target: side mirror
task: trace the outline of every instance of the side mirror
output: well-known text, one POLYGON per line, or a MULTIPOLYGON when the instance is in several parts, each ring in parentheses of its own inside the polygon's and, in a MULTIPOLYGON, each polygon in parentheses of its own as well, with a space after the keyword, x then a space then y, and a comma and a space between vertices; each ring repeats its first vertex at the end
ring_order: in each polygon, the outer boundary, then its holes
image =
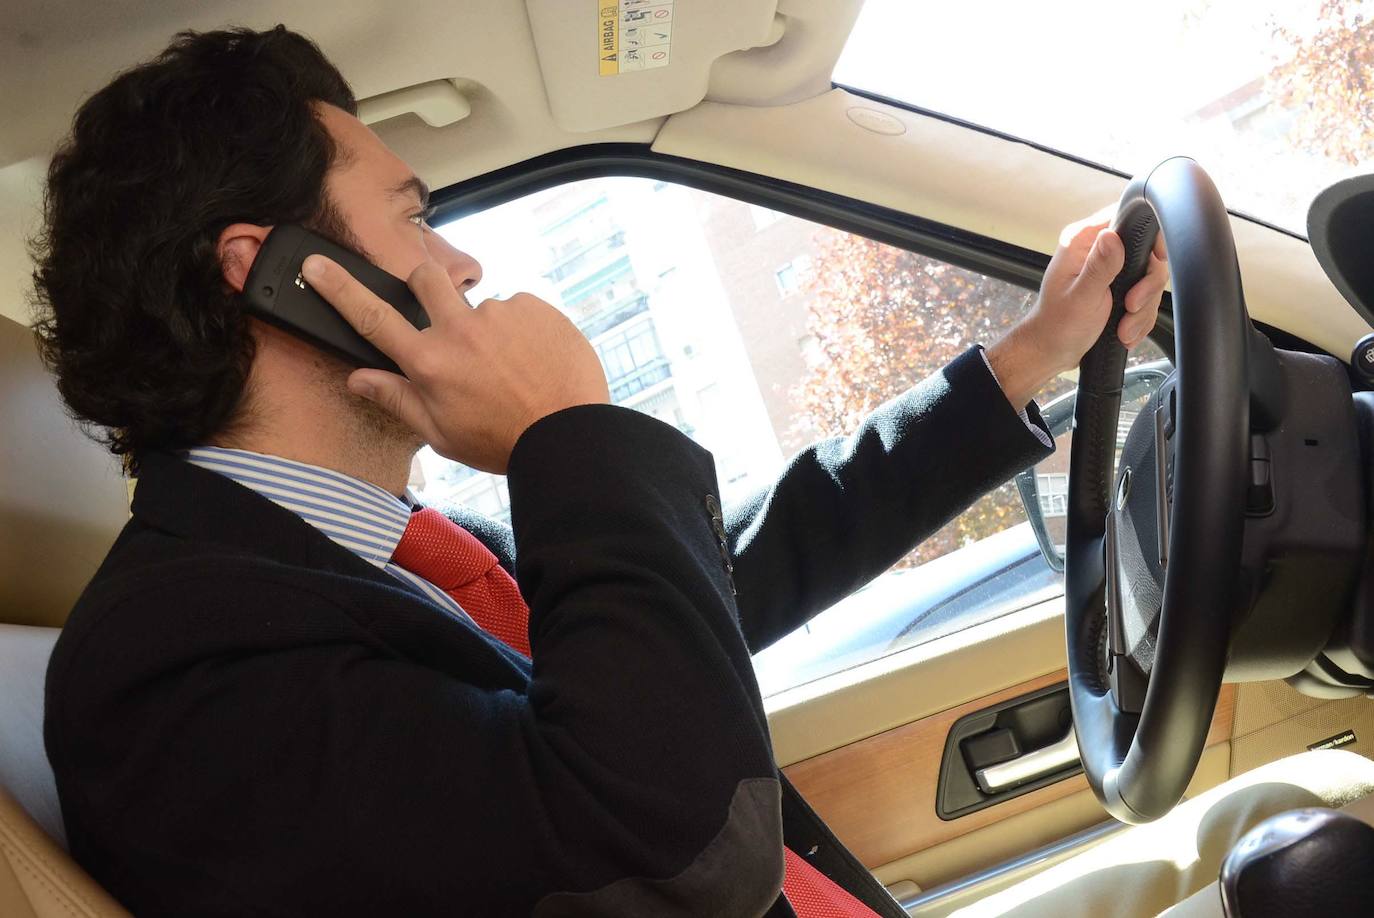
MULTIPOLYGON (((1055 571, 1063 571, 1066 530, 1068 483, 1068 441, 1059 442, 1062 435, 1071 434, 1076 389, 1054 399, 1042 407, 1042 416, 1056 444, 1056 451, 1051 457, 1017 475, 1015 480, 1026 514, 1046 562, 1055 571)), ((1135 416, 1149 398, 1174 370, 1166 359, 1127 367, 1124 378, 1117 447, 1118 455, 1135 416)))

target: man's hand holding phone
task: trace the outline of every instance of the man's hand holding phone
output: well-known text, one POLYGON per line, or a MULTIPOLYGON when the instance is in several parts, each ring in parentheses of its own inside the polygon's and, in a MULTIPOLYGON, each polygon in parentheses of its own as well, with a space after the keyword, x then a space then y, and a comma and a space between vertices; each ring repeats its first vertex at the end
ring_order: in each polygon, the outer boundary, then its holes
POLYGON ((445 271, 435 262, 421 263, 407 280, 431 320, 431 326, 421 331, 327 257, 312 254, 303 264, 304 277, 365 339, 397 363, 406 376, 375 369, 357 369, 348 378, 348 390, 375 403, 417 432, 440 455, 486 472, 504 473, 516 441, 537 420, 571 406, 609 403, 608 385, 595 351, 574 324, 553 306, 525 292, 504 300, 488 300, 470 308, 445 271))

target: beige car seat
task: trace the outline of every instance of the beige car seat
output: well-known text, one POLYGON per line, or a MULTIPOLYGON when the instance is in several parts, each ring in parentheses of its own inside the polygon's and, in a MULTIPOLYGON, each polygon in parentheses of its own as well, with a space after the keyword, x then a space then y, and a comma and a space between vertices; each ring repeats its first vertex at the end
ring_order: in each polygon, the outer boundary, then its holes
POLYGON ((126 918, 129 914, 69 858, 65 850, 65 836, 53 775, 45 754, 42 731, 44 674, 59 629, 0 624, 0 917, 11 918, 126 918))
POLYGON ((129 914, 70 859, 53 777, 42 742, 43 694, 47 663, 61 623, 127 517, 127 493, 114 459, 81 434, 63 412, 54 384, 41 365, 30 329, 0 316, 0 478, 7 486, 0 490, 0 918, 91 918, 129 914))

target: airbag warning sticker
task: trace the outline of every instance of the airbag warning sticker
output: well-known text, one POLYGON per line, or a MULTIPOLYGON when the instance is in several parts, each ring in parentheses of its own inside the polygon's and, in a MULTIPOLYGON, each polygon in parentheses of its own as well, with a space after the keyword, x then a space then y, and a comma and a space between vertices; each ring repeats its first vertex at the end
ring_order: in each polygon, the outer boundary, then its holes
POLYGON ((660 68, 668 65, 674 12, 674 0, 599 0, 598 28, 599 72, 600 76, 613 76, 628 72, 660 68))

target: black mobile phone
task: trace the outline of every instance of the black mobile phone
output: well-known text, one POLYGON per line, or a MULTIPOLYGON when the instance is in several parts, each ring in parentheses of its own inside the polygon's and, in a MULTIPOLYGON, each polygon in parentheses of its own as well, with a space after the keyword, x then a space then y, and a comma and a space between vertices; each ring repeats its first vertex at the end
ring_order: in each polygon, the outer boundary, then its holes
POLYGON ((302 262, 311 254, 323 254, 341 266, 366 287, 389 304, 419 330, 430 326, 428 315, 403 280, 379 268, 356 253, 298 225, 285 224, 274 227, 264 241, 246 279, 243 292, 250 314, 276 325, 322 349, 360 367, 377 368, 400 373, 398 365, 357 333, 324 298, 312 289, 301 275, 302 262))

